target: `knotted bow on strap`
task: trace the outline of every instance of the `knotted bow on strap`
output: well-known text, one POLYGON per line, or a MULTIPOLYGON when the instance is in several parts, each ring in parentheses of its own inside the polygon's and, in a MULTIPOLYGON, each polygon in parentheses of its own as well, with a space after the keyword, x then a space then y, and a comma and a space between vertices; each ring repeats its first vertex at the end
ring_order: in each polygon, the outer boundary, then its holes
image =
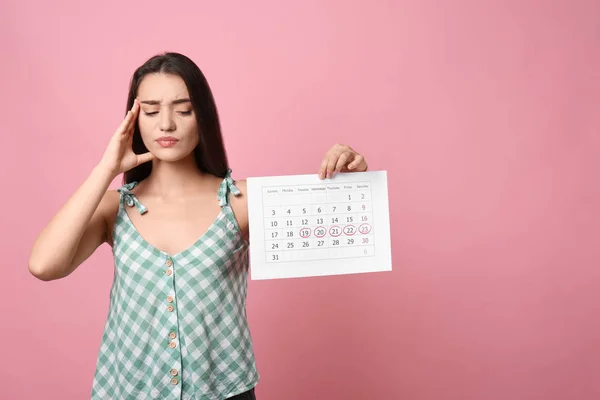
POLYGON ((127 184, 116 190, 120 193, 121 199, 127 206, 131 207, 135 205, 135 206, 141 215, 147 212, 147 208, 143 205, 131 191, 139 183, 135 182, 132 182, 127 184))
POLYGON ((225 177, 219 188, 217 198, 221 207, 227 204, 227 192, 229 191, 236 196, 242 194, 239 190, 235 185, 233 179, 231 178, 231 174, 232 170, 228 169, 225 177))

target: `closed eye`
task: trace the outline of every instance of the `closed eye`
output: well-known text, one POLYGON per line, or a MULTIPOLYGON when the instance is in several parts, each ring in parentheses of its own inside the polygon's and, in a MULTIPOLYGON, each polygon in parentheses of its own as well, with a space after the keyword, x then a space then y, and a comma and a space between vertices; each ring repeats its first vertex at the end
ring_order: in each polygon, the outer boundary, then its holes
MULTIPOLYGON (((188 116, 192 114, 192 113, 191 109, 190 111, 178 111, 179 114, 182 115, 188 116)), ((158 111, 154 111, 156 112, 144 112, 144 115, 148 116, 152 116, 158 114, 158 111)))

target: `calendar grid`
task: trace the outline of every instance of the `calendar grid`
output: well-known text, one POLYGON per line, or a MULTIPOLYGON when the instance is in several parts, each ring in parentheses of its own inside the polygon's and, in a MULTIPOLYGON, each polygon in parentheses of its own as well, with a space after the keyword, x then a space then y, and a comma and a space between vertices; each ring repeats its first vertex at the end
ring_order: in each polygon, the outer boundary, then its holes
POLYGON ((336 258, 340 259, 375 256, 374 226, 372 204, 372 187, 369 181, 347 184, 280 185, 263 187, 262 205, 265 236, 265 259, 266 263, 289 262, 298 262, 336 258), (265 205, 265 198, 269 198, 269 192, 279 201, 265 205))

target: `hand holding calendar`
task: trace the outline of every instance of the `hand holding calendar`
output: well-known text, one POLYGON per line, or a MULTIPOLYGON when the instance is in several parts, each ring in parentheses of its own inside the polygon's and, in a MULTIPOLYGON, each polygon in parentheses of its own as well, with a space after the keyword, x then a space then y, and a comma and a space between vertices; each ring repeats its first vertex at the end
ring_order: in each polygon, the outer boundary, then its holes
MULTIPOLYGON (((387 175, 386 171, 336 174, 333 179, 322 180, 316 175, 303 175, 248 178, 248 204, 249 214, 251 270, 252 279, 264 279, 301 277, 383 271, 391 271, 391 253, 387 175)), ((366 170, 366 163, 358 157, 356 165, 363 163, 366 170)))
POLYGON ((321 179, 333 177, 335 173, 352 171, 357 172, 362 172, 367 171, 368 167, 367 163, 364 157, 348 145, 336 144, 326 153, 321 163, 318 175, 321 179))

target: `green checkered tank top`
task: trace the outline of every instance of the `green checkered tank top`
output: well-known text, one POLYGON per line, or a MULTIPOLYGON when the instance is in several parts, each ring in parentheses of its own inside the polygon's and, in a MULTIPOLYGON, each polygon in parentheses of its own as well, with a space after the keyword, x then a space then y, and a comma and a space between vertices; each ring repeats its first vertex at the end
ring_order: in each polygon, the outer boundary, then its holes
POLYGON ((97 361, 91 399, 225 399, 253 388, 259 379, 246 317, 246 303, 248 264, 248 248, 229 204, 229 193, 240 194, 232 179, 229 170, 219 189, 217 197, 222 209, 205 234, 186 250, 171 256, 149 244, 138 232, 126 213, 125 206, 134 207, 143 215, 147 210, 131 191, 138 183, 132 182, 118 189, 121 201, 113 232, 114 278, 110 293, 110 305, 97 361))

